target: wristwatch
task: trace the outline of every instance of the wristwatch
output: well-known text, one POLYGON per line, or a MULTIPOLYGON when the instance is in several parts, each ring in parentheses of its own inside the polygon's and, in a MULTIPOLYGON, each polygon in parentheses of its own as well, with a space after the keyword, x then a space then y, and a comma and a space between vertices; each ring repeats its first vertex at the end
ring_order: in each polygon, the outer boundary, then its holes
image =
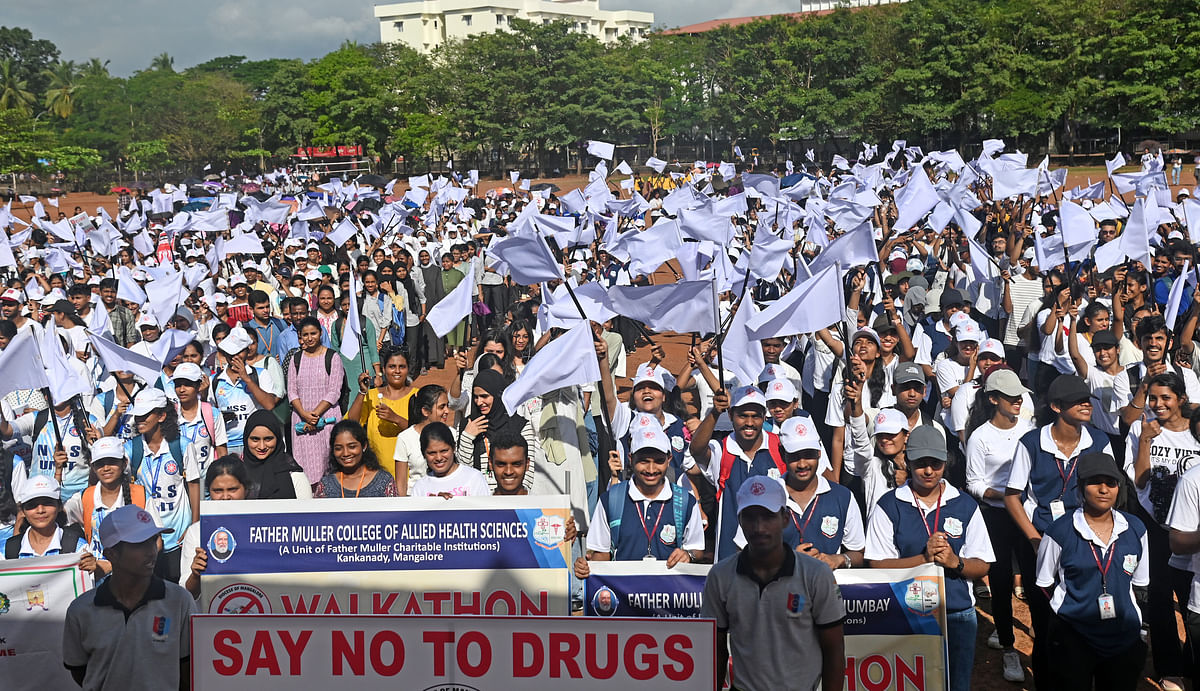
POLYGON ((853 564, 851 559, 848 553, 844 553, 842 554, 844 561, 843 568, 852 568, 853 564))
POLYGON ((957 565, 949 570, 952 572, 952 575, 958 578, 963 578, 964 560, 960 557, 957 565))

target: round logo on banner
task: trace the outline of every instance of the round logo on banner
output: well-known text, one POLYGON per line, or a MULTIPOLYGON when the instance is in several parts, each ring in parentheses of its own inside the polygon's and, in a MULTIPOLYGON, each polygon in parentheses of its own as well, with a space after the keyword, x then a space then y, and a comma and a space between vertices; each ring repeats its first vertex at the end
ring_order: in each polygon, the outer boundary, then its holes
POLYGON ((269 598, 264 591, 257 587, 246 583, 235 583, 221 589, 214 595, 210 603, 209 614, 270 614, 272 611, 269 598))
POLYGON ((237 545, 236 541, 231 531, 223 527, 219 527, 211 534, 207 544, 208 552, 209 556, 218 562, 223 563, 229 560, 233 555, 237 545))
POLYGON ((907 609, 918 615, 927 616, 933 614, 937 608, 940 601, 938 585, 935 581, 919 579, 913 579, 904 588, 904 603, 907 609))

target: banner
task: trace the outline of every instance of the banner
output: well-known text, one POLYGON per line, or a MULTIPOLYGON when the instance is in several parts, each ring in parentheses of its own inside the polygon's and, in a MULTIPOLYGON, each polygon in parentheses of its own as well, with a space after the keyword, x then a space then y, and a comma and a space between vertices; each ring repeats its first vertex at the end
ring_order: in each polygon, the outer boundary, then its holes
POLYGON ((563 541, 568 513, 568 498, 556 495, 520 497, 403 498, 201 502, 201 544, 208 552, 208 567, 201 580, 202 609, 211 613, 284 614, 424 614, 569 615, 568 593, 570 545, 563 541))
POLYGON ((680 564, 668 569, 665 561, 593 561, 589 563, 590 574, 584 583, 584 616, 660 618, 699 618, 704 585, 710 567, 706 565, 680 564))
POLYGON ((92 587, 92 577, 78 569, 79 554, 64 555, 6 561, 0 560, 0 679, 4 680, 3 687, 9 691, 39 691, 78 688, 70 674, 63 666, 62 647, 63 628, 67 609, 73 600, 92 587))
POLYGON ((353 688, 359 691, 425 690, 484 691, 519 688, 523 691, 598 690, 611 691, 614 687, 713 691, 715 679, 715 623, 711 620, 651 620, 605 619, 583 623, 573 617, 471 617, 199 615, 192 618, 192 687, 200 691, 294 691, 299 688, 353 688))
MULTIPOLYGON (((946 688, 944 582, 940 567, 928 564, 910 569, 840 569, 834 572, 847 612, 844 624, 847 684, 846 691, 906 691, 913 689, 940 691, 946 688)), ((691 618, 700 617, 705 579, 709 566, 682 564, 668 570, 663 562, 626 562, 590 562, 591 574, 585 582, 584 615, 596 617, 618 616, 691 618)))

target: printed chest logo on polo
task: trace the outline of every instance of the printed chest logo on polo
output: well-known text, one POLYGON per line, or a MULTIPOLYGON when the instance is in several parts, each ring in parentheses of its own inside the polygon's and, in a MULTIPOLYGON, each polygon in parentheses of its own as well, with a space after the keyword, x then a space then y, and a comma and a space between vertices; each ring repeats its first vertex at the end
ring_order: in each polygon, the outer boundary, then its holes
POLYGON ((1138 564, 1138 556, 1135 554, 1124 555, 1122 566, 1122 568, 1128 575, 1132 575, 1136 569, 1138 564))
POLYGON ((155 642, 165 642, 168 638, 170 627, 170 618, 163 616, 155 616, 152 621, 151 634, 151 640, 155 642))
POLYGON ((677 532, 675 526, 672 524, 665 524, 660 533, 660 539, 664 544, 669 545, 673 544, 676 540, 677 532))
POLYGON ((786 605, 788 613, 795 615, 800 613, 804 607, 805 601, 804 595, 800 593, 788 593, 786 605))
POLYGON ((963 536, 963 525, 961 520, 951 516, 947 516, 943 522, 943 528, 947 535, 953 538, 958 538, 963 536))
POLYGON ((825 536, 831 538, 837 534, 839 526, 839 520, 837 516, 823 516, 821 523, 821 533, 825 536))

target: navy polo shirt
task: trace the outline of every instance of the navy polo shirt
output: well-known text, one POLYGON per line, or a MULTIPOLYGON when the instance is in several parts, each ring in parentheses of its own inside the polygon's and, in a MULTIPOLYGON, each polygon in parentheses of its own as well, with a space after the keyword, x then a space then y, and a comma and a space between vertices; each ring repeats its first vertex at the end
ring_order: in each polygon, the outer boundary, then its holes
POLYGON ((1101 655, 1117 655, 1139 641, 1141 614, 1134 598, 1133 586, 1147 586, 1149 582, 1149 553, 1145 526, 1136 516, 1113 510, 1113 532, 1107 544, 1098 538, 1087 523, 1082 509, 1077 509, 1051 523, 1045 532, 1038 553, 1036 586, 1053 589, 1050 605, 1053 611, 1064 620, 1101 655), (1105 592, 1112 596, 1116 616, 1110 619, 1102 619, 1098 599, 1105 592))

